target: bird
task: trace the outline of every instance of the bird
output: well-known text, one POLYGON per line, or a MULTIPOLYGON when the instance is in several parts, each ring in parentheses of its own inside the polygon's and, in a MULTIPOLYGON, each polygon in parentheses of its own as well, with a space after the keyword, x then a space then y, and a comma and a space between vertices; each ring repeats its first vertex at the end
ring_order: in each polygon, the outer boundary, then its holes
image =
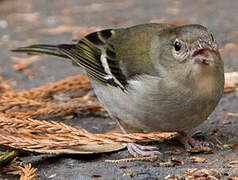
MULTIPOLYGON (((126 27, 101 30, 90 34, 70 44, 48 45, 50 44, 36 44, 18 48, 11 50, 14 52, 21 52, 31 54, 46 54, 68 59, 72 61, 72 64, 83 68, 86 72, 96 95, 112 119, 116 121, 123 133, 137 132, 141 132, 145 133, 158 131, 163 132, 178 132, 182 135, 180 139, 186 148, 195 148, 204 146, 185 132, 199 125, 206 120, 216 107, 223 93, 224 85, 224 66, 218 49, 218 45, 215 40, 211 32, 204 26, 197 24, 190 24, 179 26, 170 24, 150 23, 126 27)), ((126 143, 128 150, 133 156, 148 156, 161 154, 157 148, 153 146, 143 145, 132 143, 126 143)))

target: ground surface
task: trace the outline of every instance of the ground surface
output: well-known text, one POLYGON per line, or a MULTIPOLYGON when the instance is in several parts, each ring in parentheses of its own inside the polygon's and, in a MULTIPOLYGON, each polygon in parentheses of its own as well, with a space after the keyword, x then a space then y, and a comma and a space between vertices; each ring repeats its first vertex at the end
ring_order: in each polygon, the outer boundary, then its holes
MULTIPOLYGON (((123 0, 119 1, 99 0, 95 1, 89 0, 50 0, 1 0, 0 5, 0 75, 5 80, 11 80, 15 89, 22 90, 40 86, 50 82, 56 81, 68 76, 77 74, 82 72, 78 67, 72 67, 70 63, 50 57, 45 57, 44 60, 36 62, 32 64, 31 70, 36 73, 36 78, 30 80, 24 73, 13 71, 11 57, 15 55, 8 50, 17 46, 28 45, 33 42, 50 43, 70 43, 72 39, 80 38, 83 34, 96 29, 128 26, 141 23, 156 22, 168 22, 177 24, 190 23, 199 23, 207 26, 214 35, 218 42, 222 51, 222 56, 225 63, 225 68, 227 72, 234 71, 238 71, 238 66, 237 51, 230 51, 226 47, 227 43, 233 43, 238 44, 238 38, 237 34, 238 28, 238 0, 232 0, 228 1, 220 0, 215 1, 201 0, 196 1, 184 0, 177 1, 167 0, 123 0), (54 32, 49 28, 56 28, 54 32)), ((225 112, 238 112, 238 102, 235 93, 232 93, 224 95, 220 103, 210 118, 196 129, 202 132, 201 138, 214 143, 214 152, 211 154, 200 154, 196 155, 206 159, 205 163, 192 163, 189 158, 190 154, 185 152, 183 147, 176 142, 171 142, 160 144, 162 152, 169 150, 179 149, 183 153, 176 155, 172 155, 177 159, 183 161, 185 165, 173 167, 156 167, 155 163, 147 162, 125 162, 117 164, 106 163, 104 159, 117 159, 129 157, 127 150, 108 154, 103 154, 91 156, 75 156, 63 155, 59 156, 29 157, 24 158, 26 162, 31 162, 34 167, 38 168, 38 172, 40 179, 48 179, 49 176, 56 173, 55 179, 90 179, 94 177, 93 175, 101 175, 96 179, 131 179, 133 175, 133 179, 163 179, 167 176, 182 175, 187 168, 211 168, 216 170, 221 173, 225 180, 225 175, 233 176, 238 176, 238 168, 228 168, 229 161, 238 160, 238 151, 227 148, 222 150, 216 147, 217 143, 211 133, 216 132, 218 139, 224 144, 238 144, 238 119, 232 116, 228 119, 232 123, 225 125, 223 123, 225 112)), ((68 123, 77 127, 82 126, 93 132, 104 132, 114 127, 115 123, 105 119, 97 117, 88 117, 80 120, 76 119, 70 120, 68 123)), ((165 162, 171 154, 164 154, 165 162)), ((16 179, 13 177, 7 177, 10 179, 16 179)))

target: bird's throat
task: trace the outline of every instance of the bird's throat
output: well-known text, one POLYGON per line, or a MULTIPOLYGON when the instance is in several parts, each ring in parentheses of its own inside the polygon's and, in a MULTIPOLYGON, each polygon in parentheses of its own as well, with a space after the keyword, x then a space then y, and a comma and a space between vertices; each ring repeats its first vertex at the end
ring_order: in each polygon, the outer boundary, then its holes
POLYGON ((208 95, 212 93, 213 91, 214 93, 214 89, 216 85, 215 81, 214 76, 213 76, 210 74, 202 74, 202 73, 198 75, 195 79, 195 84, 198 91, 196 91, 200 94, 206 94, 208 95))

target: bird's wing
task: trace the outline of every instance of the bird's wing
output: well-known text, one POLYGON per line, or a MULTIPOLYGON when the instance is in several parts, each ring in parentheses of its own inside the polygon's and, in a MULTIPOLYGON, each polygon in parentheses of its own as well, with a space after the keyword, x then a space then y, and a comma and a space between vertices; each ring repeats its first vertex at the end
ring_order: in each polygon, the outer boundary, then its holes
POLYGON ((119 87, 123 90, 125 90, 129 79, 141 74, 158 75, 153 73, 155 72, 153 63, 152 63, 150 55, 151 42, 154 36, 158 35, 163 30, 168 28, 173 27, 173 25, 163 24, 157 24, 149 23, 151 24, 146 24, 134 26, 129 28, 115 29, 109 29, 92 33, 83 38, 84 39, 79 40, 77 44, 71 45, 58 45, 59 49, 62 53, 70 58, 74 63, 83 67, 87 71, 88 75, 95 79, 100 81, 108 85, 119 87))
POLYGON ((33 54, 47 54, 71 59, 73 63, 82 67, 86 70, 89 76, 108 85, 119 87, 123 90, 125 90, 128 83, 128 79, 132 79, 137 76, 143 74, 158 76, 158 74, 154 66, 153 61, 157 59, 152 59, 151 54, 151 49, 153 49, 151 43, 162 31, 175 26, 167 24, 162 24, 150 23, 148 24, 144 24, 133 26, 128 28, 114 29, 108 29, 92 33, 81 39, 75 44, 65 44, 57 45, 39 44, 13 49, 14 52, 23 52, 33 54))
POLYGON ((88 35, 82 39, 76 44, 72 45, 63 44, 58 46, 59 50, 65 55, 69 57, 73 62, 73 63, 83 67, 85 69, 89 76, 104 83, 112 86, 119 87, 124 90, 127 83, 125 75, 122 72, 120 68, 119 61, 117 60, 115 51, 114 47, 108 40, 113 36, 114 30, 108 29, 101 31, 92 33, 88 35))

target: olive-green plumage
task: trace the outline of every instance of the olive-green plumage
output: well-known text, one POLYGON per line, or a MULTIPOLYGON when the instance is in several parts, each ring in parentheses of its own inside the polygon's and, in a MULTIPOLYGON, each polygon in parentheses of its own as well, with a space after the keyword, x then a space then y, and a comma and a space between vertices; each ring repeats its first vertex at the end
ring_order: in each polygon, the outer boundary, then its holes
POLYGON ((211 33, 204 27, 200 25, 191 25, 177 26, 166 24, 143 24, 127 28, 111 29, 96 32, 88 35, 80 40, 76 44, 46 45, 34 45, 13 50, 16 52, 23 52, 35 54, 48 54, 70 59, 75 64, 84 68, 90 77, 92 85, 99 100, 104 106, 112 118, 117 119, 126 130, 129 127, 138 131, 150 132, 151 131, 182 131, 190 129, 205 121, 214 109, 222 96, 224 83, 224 69, 217 45, 211 33))

